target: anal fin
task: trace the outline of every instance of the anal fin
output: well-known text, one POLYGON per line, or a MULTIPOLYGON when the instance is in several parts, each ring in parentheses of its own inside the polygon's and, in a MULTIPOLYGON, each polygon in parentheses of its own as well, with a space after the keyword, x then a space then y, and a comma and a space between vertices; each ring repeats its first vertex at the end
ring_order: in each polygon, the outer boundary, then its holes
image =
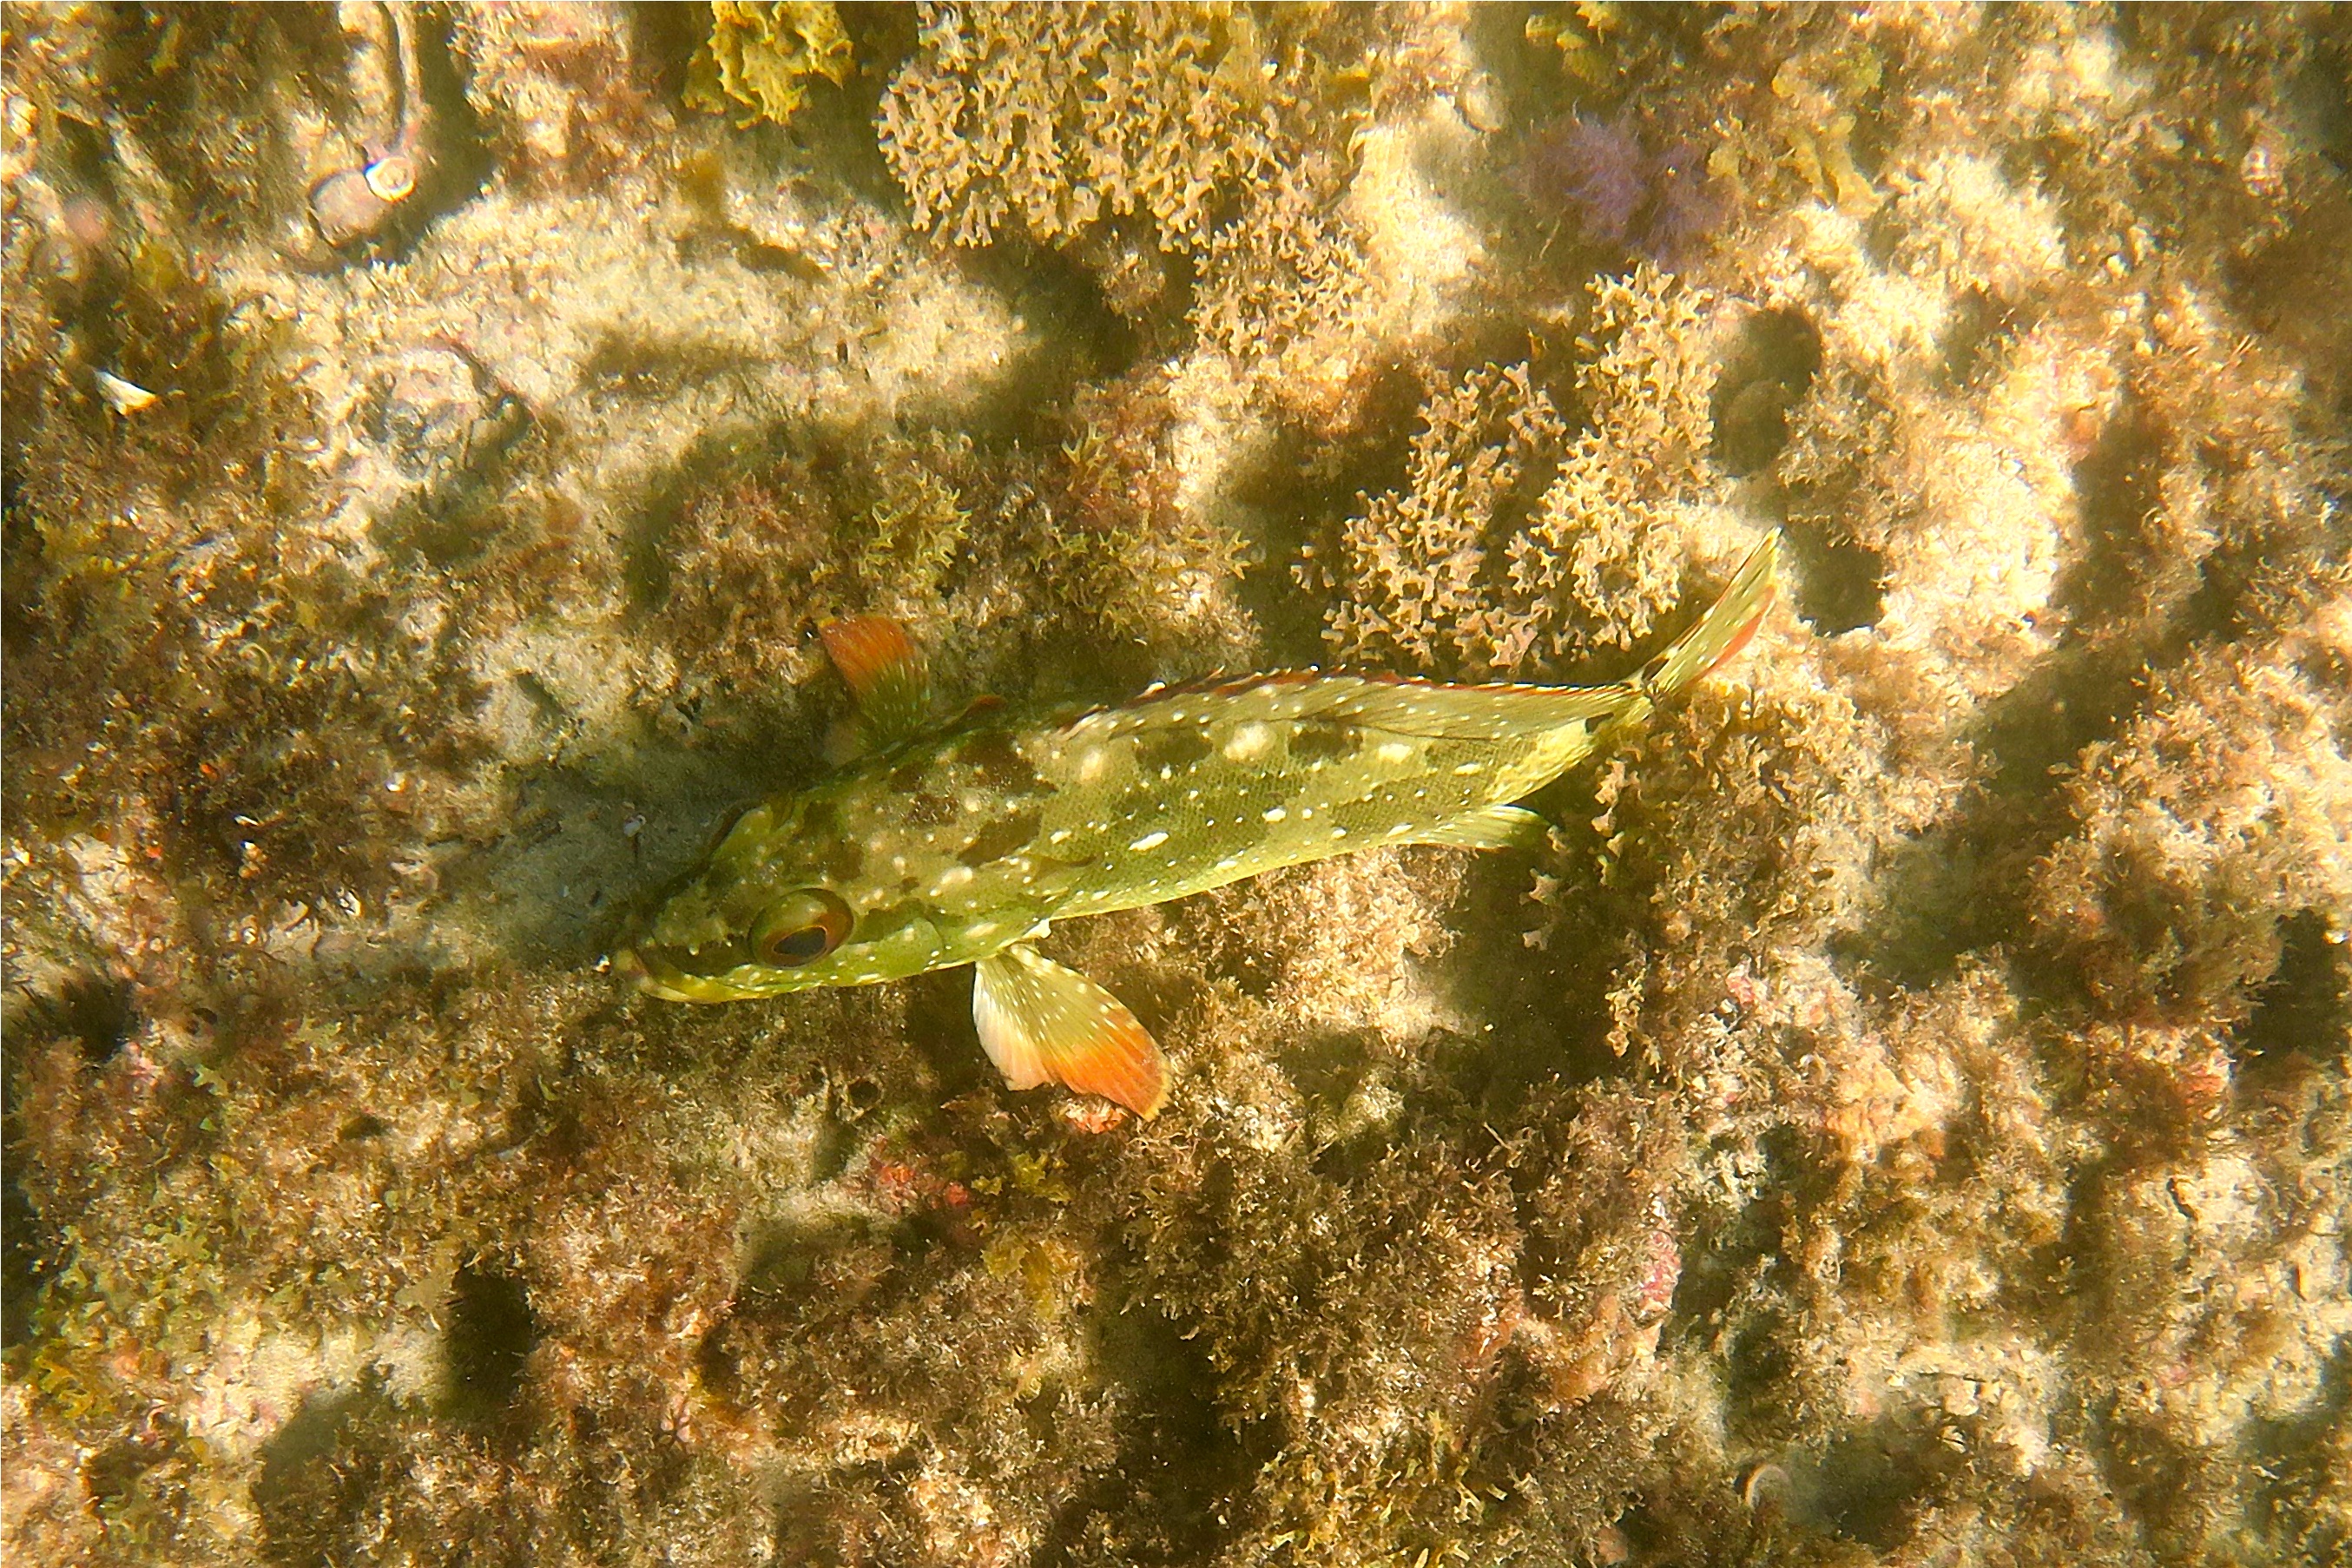
POLYGON ((1403 839, 1403 843, 1475 849, 1540 847, 1546 840, 1549 825, 1540 815, 1517 805, 1499 805, 1464 814, 1403 839))
POLYGON ((1166 1100, 1166 1061, 1150 1034, 1121 1002, 1087 977, 1016 943, 976 963, 973 1009, 980 1041, 1010 1086, 1018 1090, 1054 1081, 1081 1092, 1101 1095, 1149 1120, 1166 1100))

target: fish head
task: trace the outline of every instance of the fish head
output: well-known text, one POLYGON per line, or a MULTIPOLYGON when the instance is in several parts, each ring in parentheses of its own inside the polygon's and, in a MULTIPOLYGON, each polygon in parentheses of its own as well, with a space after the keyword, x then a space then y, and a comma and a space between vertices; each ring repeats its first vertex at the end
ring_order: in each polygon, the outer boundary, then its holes
POLYGON ((846 869, 833 804, 822 792, 754 806, 734 821, 701 868, 673 889, 613 962, 646 992, 672 1001, 718 1002, 778 995, 824 986, 858 984, 909 977, 939 965, 944 942, 929 907, 887 896, 846 869))

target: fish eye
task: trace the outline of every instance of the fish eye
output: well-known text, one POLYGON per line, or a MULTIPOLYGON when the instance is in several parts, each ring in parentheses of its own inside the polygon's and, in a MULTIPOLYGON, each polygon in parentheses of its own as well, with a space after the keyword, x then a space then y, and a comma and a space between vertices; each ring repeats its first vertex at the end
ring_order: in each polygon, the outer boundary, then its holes
POLYGON ((805 889, 788 894, 762 912, 751 931, 751 951, 757 963, 774 967, 797 968, 824 957, 847 939, 855 919, 845 900, 826 889, 805 889))

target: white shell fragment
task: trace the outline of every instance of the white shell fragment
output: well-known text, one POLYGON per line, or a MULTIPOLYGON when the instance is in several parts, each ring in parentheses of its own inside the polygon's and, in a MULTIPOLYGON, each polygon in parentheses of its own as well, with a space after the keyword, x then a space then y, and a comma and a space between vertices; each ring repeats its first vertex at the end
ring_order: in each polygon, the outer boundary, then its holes
POLYGON ((93 369, 92 375, 99 393, 114 414, 126 416, 148 408, 159 399, 157 394, 102 369, 93 369))

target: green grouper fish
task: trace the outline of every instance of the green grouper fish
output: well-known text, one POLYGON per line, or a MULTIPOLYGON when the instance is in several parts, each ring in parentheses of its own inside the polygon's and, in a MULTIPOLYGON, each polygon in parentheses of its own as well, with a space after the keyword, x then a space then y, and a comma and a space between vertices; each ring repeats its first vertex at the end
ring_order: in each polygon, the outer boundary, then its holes
POLYGON ((1108 991, 1029 946, 1059 920, 1160 903, 1282 868, 1383 844, 1488 848, 1540 840, 1542 820, 1515 804, 1591 752, 1604 733, 1736 654, 1757 627, 1773 595, 1778 533, 1755 549, 1707 615, 1633 679, 1601 686, 1448 685, 1400 678, 1290 672, 1155 689, 1125 705, 1025 723, 984 702, 947 726, 929 725, 921 659, 898 623, 871 616, 828 623, 822 635, 882 748, 803 791, 750 807, 614 962, 656 997, 713 1002, 895 980, 965 963, 975 965, 974 1016, 981 1044, 1013 1089, 1057 1082, 1151 1117, 1166 1100, 1164 1059, 1148 1030, 1108 991))

